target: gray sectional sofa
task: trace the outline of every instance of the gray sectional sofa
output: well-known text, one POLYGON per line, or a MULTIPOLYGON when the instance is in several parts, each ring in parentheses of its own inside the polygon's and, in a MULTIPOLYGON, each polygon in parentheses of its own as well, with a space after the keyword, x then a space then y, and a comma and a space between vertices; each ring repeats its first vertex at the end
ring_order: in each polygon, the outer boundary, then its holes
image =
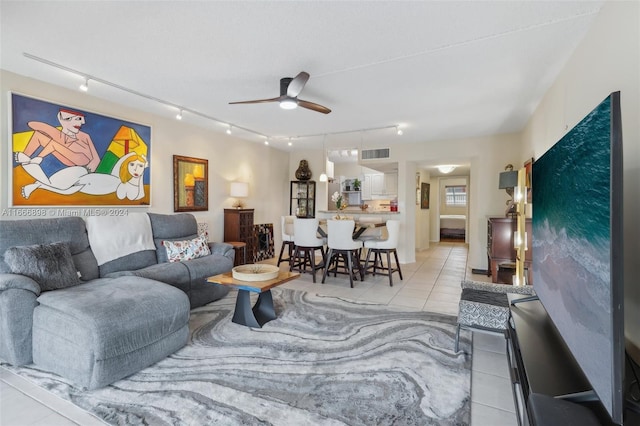
MULTIPOLYGON (((86 221, 78 217, 0 221, 0 359, 14 365, 34 364, 39 367, 60 375, 77 385, 91 389, 102 387, 157 362, 185 345, 188 339, 188 323, 190 309, 221 298, 229 292, 226 287, 205 282, 207 277, 232 270, 235 253, 232 246, 224 243, 209 243, 210 254, 189 260, 168 262, 164 242, 190 240, 197 237, 197 222, 192 214, 165 215, 149 213, 135 213, 148 216, 154 243, 149 249, 113 255, 114 259, 99 265, 89 241, 100 221, 88 233, 86 221)), ((97 229, 106 241, 114 229, 104 224, 105 229, 97 229)), ((119 223, 126 224, 127 218, 123 217, 119 223)))

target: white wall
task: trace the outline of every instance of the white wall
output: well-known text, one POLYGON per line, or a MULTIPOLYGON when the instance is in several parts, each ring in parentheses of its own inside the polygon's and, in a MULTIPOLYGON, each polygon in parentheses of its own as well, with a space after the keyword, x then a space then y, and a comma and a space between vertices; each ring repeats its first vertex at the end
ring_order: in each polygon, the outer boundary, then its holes
POLYGON ((523 133, 523 159, 530 157, 538 158, 613 91, 620 91, 623 129, 624 174, 624 212, 625 314, 626 330, 636 343, 640 342, 640 286, 637 281, 640 276, 640 228, 637 221, 640 216, 640 2, 607 1, 592 27, 536 110, 523 133))
POLYGON ((168 214, 173 212, 173 155, 179 155, 209 159, 209 210, 204 212, 194 212, 198 222, 208 222, 211 241, 223 240, 223 208, 231 208, 234 200, 228 196, 230 181, 239 180, 249 182, 249 198, 244 201, 247 208, 255 208, 255 223, 273 223, 278 239, 280 235, 279 217, 286 210, 280 207, 288 203, 289 159, 288 153, 172 119, 160 117, 95 98, 87 94, 62 88, 4 71, 0 71, 0 117, 0 123, 3 145, 0 151, 0 209, 8 208, 8 187, 6 183, 10 172, 8 113, 9 91, 63 104, 80 109, 117 117, 152 126, 151 162, 151 208, 130 208, 130 211, 148 211, 168 214))
MULTIPOLYGON (((469 214, 468 222, 469 265, 474 268, 487 268, 486 247, 486 216, 503 216, 505 203, 508 196, 504 191, 498 189, 498 176, 507 163, 517 163, 520 153, 520 135, 514 134, 500 135, 454 140, 427 142, 420 144, 406 144, 394 145, 393 153, 397 157, 390 159, 399 163, 399 175, 407 171, 409 167, 417 162, 441 159, 445 158, 453 162, 458 161, 472 164, 468 190, 469 214)), ((431 223, 438 214, 434 206, 438 199, 437 180, 431 179, 431 207, 429 211, 431 223)), ((415 179, 412 177, 412 183, 404 191, 410 198, 407 204, 414 203, 415 179)), ((404 238, 408 241, 415 241, 413 227, 409 221, 404 238)), ((430 230, 431 240, 435 238, 433 226, 430 230)), ((399 193, 399 202, 406 201, 399 193)))

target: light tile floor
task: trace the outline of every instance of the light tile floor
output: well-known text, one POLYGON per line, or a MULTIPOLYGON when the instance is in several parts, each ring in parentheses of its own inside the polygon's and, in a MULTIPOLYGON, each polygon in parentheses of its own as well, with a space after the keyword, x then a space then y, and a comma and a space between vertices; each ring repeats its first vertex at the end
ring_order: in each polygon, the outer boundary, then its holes
MULTIPOLYGON (((322 275, 319 271, 316 277, 317 283, 313 283, 311 274, 304 274, 298 279, 288 283, 284 287, 362 301, 386 304, 442 313, 457 316, 458 303, 461 291, 460 282, 464 277, 480 281, 489 281, 485 275, 473 275, 467 262, 468 246, 462 243, 440 243, 431 245, 430 249, 416 253, 416 263, 401 265, 404 280, 400 281, 397 273, 393 275, 394 286, 390 287, 386 276, 367 276, 364 282, 354 282, 354 288, 350 288, 348 278, 344 276, 328 277, 325 284, 321 284, 322 275)), ((472 370, 472 426, 517 426, 509 377, 504 338, 499 335, 474 332, 472 370)), ((93 425, 103 423, 71 404, 5 370, 0 368, 0 426, 93 425)), ((275 263, 275 258, 265 262, 275 263)))

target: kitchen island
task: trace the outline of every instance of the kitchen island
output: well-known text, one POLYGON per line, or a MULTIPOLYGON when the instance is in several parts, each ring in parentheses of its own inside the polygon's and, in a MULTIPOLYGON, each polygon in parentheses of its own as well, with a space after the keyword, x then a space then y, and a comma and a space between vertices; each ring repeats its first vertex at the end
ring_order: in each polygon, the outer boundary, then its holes
POLYGON ((397 211, 386 211, 382 210, 372 211, 364 211, 360 209, 346 209, 344 210, 322 210, 318 211, 321 217, 326 217, 322 215, 334 215, 338 214, 348 216, 363 216, 370 215, 374 216, 389 215, 397 215, 401 213, 397 211))

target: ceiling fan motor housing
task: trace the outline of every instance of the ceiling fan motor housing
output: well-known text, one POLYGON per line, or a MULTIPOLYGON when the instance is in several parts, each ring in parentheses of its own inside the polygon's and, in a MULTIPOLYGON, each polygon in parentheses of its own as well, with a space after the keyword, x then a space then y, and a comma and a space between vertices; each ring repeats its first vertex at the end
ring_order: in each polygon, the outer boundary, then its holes
POLYGON ((287 90, 290 83, 293 79, 294 78, 287 77, 285 78, 281 78, 280 81, 280 96, 287 96, 287 90))

